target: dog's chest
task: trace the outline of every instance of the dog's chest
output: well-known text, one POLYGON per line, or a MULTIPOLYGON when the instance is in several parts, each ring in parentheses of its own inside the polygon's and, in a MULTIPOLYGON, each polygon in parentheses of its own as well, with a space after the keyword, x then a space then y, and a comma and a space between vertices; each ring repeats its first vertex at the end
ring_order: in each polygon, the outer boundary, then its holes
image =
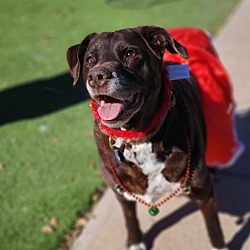
MULTIPOLYGON (((132 145, 131 148, 125 148, 123 153, 126 160, 133 163, 139 167, 144 175, 146 175, 148 180, 148 186, 145 195, 137 195, 141 198, 146 201, 151 203, 156 201, 163 196, 165 196, 175 191, 180 185, 180 183, 172 183, 166 180, 166 179, 162 173, 163 169, 166 167, 166 163, 161 161, 157 159, 157 156, 155 152, 153 152, 152 143, 150 142, 144 142, 146 143, 136 145, 132 145)), ((125 192, 124 194, 127 199, 132 199, 132 197, 125 192)))

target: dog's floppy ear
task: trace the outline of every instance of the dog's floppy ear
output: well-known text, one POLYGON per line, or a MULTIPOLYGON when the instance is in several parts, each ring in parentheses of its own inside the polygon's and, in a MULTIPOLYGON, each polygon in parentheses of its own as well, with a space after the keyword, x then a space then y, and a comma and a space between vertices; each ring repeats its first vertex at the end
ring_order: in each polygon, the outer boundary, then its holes
POLYGON ((68 48, 67 53, 67 61, 69 66, 70 72, 70 73, 74 79, 74 81, 73 85, 75 85, 76 84, 78 80, 82 69, 83 63, 83 59, 88 46, 90 41, 96 34, 97 33, 92 33, 85 37, 81 43, 68 48))
POLYGON ((156 58, 162 59, 164 52, 165 48, 166 49, 171 53, 175 54, 177 53, 183 58, 189 58, 188 53, 185 47, 179 43, 164 29, 159 27, 153 26, 145 26, 141 27, 138 27, 139 32, 146 41, 153 53, 158 57, 156 58))

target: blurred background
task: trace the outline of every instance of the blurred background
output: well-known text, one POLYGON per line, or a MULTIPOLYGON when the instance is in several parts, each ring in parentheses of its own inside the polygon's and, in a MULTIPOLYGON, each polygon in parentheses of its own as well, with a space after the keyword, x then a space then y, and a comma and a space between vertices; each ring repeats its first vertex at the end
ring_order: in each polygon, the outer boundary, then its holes
MULTIPOLYGON (((98 169, 98 163, 97 154, 92 133, 92 116, 88 106, 89 102, 87 94, 83 84, 79 83, 76 87, 71 86, 73 82, 69 74, 66 59, 67 48, 78 43, 88 34, 93 32, 112 31, 119 29, 144 25, 156 25, 164 27, 191 26, 203 28, 215 35, 238 3, 238 0, 144 0, 95 0, 91 1, 83 0, 68 1, 64 0, 53 1, 45 0, 0 0, 0 250, 40 250, 67 249, 71 243, 65 243, 65 236, 69 234, 70 230, 75 228, 75 222, 89 210, 97 192, 103 185, 98 169)), ((82 221, 80 227, 86 222, 82 221)))

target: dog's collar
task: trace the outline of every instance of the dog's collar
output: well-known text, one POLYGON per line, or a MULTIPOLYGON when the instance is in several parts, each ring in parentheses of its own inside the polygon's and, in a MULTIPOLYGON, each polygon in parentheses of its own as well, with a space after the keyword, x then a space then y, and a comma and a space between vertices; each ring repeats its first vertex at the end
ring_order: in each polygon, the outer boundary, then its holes
POLYGON ((99 127, 102 132, 107 135, 114 139, 120 138, 122 141, 127 142, 134 144, 145 142, 151 138, 159 131, 163 124, 167 115, 169 110, 175 105, 175 99, 172 93, 172 82, 169 80, 167 71, 165 67, 163 67, 165 80, 165 84, 164 88, 162 92, 163 97, 161 102, 159 103, 153 116, 153 118, 149 126, 140 131, 136 131, 117 129, 113 129, 103 124, 102 120, 97 111, 98 106, 92 98, 90 107, 92 108, 93 115, 95 119, 99 122, 99 127))

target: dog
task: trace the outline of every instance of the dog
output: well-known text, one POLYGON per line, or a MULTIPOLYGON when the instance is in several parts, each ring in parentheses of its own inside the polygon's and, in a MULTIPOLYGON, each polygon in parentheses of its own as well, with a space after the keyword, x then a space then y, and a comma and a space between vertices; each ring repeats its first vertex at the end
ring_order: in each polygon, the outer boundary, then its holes
POLYGON ((187 49, 177 41, 163 28, 154 26, 143 26, 141 27, 124 29, 113 32, 93 33, 85 37, 82 42, 69 48, 67 52, 68 65, 75 84, 77 83, 81 73, 91 98, 91 105, 95 119, 94 134, 100 158, 101 171, 107 185, 114 191, 124 213, 128 235, 126 245, 128 250, 145 250, 146 247, 136 214, 136 202, 140 202, 149 208, 150 214, 154 216, 159 212, 159 207, 165 205, 168 200, 181 193, 185 194, 197 204, 203 214, 209 236, 213 249, 228 249, 225 244, 223 234, 219 220, 213 185, 205 160, 206 146, 206 125, 201 104, 199 90, 196 79, 192 74, 187 77, 188 70, 173 62, 163 62, 163 56, 165 51, 176 55, 185 60, 189 57, 187 49))

